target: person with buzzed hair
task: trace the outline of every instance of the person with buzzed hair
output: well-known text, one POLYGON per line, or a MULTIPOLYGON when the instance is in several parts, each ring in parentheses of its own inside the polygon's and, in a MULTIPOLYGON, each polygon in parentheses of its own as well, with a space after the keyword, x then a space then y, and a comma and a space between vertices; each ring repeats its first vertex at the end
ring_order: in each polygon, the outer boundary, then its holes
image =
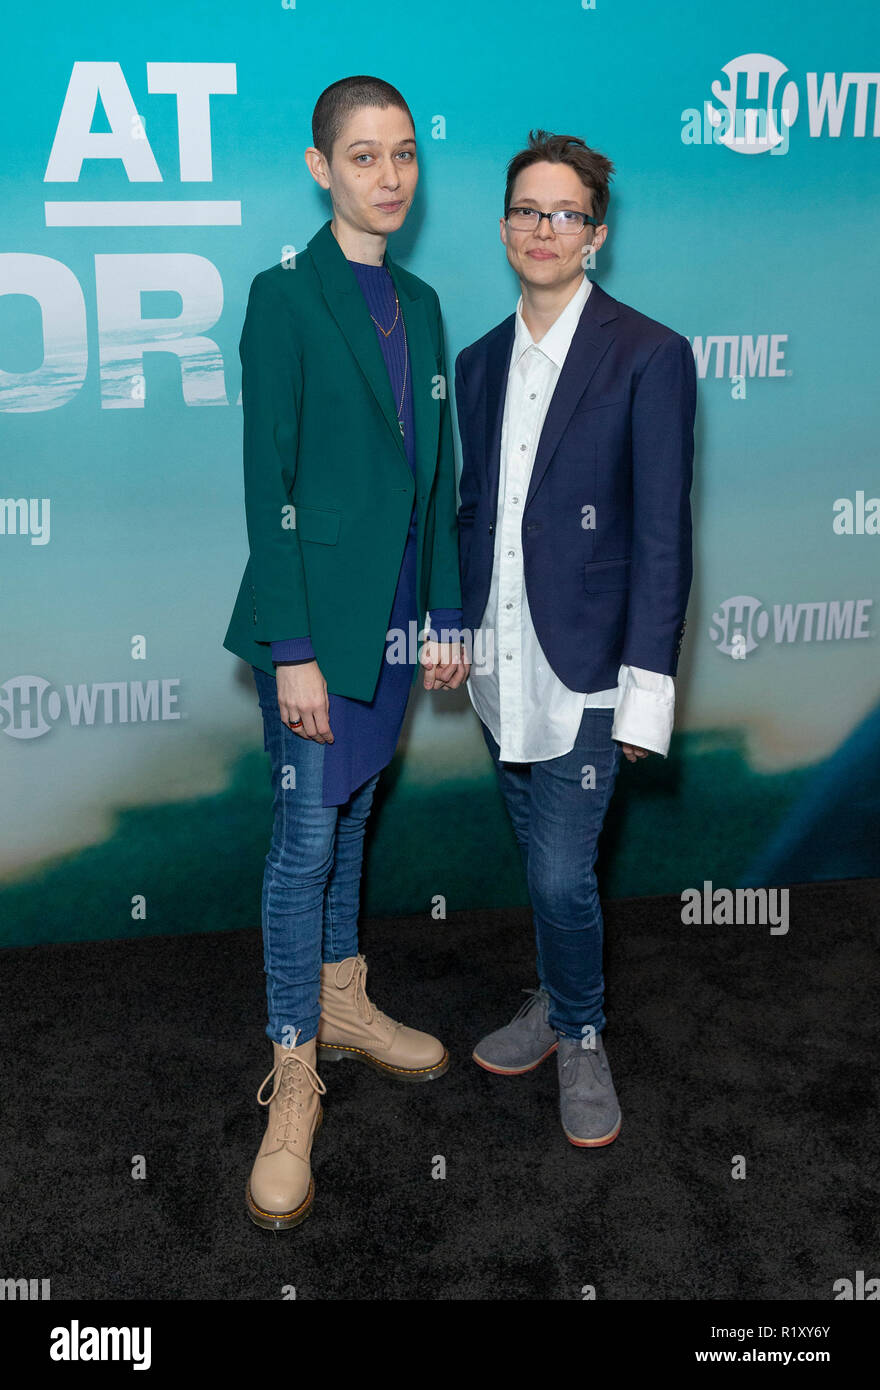
POLYGON ((249 556, 224 644, 253 668, 274 792, 274 828, 264 872, 261 916, 273 1067, 257 1094, 269 1121, 245 1190, 248 1214, 262 1228, 283 1231, 300 1223, 312 1208, 311 1146, 322 1115, 318 1061, 355 1058, 396 1080, 419 1082, 441 1077, 450 1063, 447 1049, 436 1037, 392 1020, 369 999, 357 930, 364 834, 378 776, 394 754, 418 663, 400 660, 399 634, 430 628, 420 655, 426 689, 454 690, 469 670, 458 639, 461 622, 452 423, 445 388, 445 351, 439 299, 432 288, 389 258, 386 240, 403 225, 416 193, 418 168, 414 121, 399 90, 379 79, 357 75, 332 84, 317 100, 306 161, 310 174, 330 196, 333 213, 291 265, 277 264, 253 278, 241 340, 245 499, 249 556))

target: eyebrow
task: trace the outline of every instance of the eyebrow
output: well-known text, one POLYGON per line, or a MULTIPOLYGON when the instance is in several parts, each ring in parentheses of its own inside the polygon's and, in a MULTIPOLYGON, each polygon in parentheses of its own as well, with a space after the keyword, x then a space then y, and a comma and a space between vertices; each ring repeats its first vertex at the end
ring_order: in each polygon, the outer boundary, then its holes
MULTIPOLYGON (((584 211, 572 200, 563 199, 557 201, 550 206, 553 208, 560 208, 569 207, 579 211, 584 211)), ((523 206, 528 203, 531 203, 537 207, 537 202, 535 199, 526 197, 519 200, 515 200, 512 205, 515 206, 523 206)))
MULTIPOLYGON (((353 142, 346 147, 349 151, 359 145, 365 145, 373 147, 381 147, 382 142, 375 140, 361 139, 353 142)), ((414 137, 407 137, 404 139, 393 143, 399 146, 407 144, 415 145, 416 142, 414 137)))

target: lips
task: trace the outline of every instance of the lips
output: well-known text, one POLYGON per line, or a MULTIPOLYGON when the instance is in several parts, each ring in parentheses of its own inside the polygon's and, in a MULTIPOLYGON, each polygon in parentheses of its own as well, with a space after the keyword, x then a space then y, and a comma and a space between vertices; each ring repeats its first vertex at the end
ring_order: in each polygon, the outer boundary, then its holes
POLYGON ((374 205, 381 210, 388 212, 392 212, 397 210, 403 206, 403 200, 399 200, 395 202, 374 205))

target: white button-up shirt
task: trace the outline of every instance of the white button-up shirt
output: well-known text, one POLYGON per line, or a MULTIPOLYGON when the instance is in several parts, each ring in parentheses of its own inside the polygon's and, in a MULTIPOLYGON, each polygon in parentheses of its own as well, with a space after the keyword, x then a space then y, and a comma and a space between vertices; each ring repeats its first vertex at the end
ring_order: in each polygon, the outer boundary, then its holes
POLYGON ((514 341, 504 404, 494 558, 490 592, 480 631, 475 635, 473 661, 468 688, 473 707, 498 743, 502 761, 521 762, 545 761, 572 750, 585 707, 615 708, 611 737, 667 756, 674 718, 674 682, 670 676, 625 665, 619 667, 617 688, 583 694, 569 690, 550 667, 535 634, 525 589, 521 533, 523 512, 536 451, 551 398, 578 322, 592 286, 586 277, 548 331, 536 344, 522 317, 522 295, 517 304, 514 341))

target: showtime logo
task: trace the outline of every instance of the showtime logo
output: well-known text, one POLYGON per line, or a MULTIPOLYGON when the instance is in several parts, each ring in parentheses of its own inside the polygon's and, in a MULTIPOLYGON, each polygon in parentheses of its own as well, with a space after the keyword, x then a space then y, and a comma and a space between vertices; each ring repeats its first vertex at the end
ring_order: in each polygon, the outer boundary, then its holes
MULTIPOLYGON (((772 606, 772 641, 777 644, 818 641, 864 639, 872 635, 867 629, 873 599, 808 602, 772 606)), ((708 634, 718 650, 734 659, 744 660, 771 631, 771 614, 758 599, 751 596, 737 596, 725 600, 713 615, 708 634)))
POLYGON ((710 368, 714 365, 713 377, 737 379, 786 377, 790 373, 783 364, 783 356, 788 339, 788 334, 759 334, 755 335, 717 335, 695 336, 691 341, 698 378, 704 379, 710 375, 710 368))
MULTIPOLYGON (((798 117, 801 105, 799 90, 793 79, 781 84, 789 69, 777 59, 764 53, 749 53, 735 58, 722 67, 728 86, 715 79, 710 88, 720 107, 705 102, 706 123, 714 128, 702 142, 722 144, 732 151, 748 154, 784 152, 788 144, 788 133, 798 117)), ((814 139, 826 134, 833 139, 847 133, 862 138, 868 133, 867 122, 869 107, 873 107, 873 123, 869 134, 880 136, 880 72, 809 72, 804 75, 809 135, 814 139)), ((700 120, 700 112, 684 112, 685 118, 700 120)))
POLYGON ((0 730, 11 737, 26 740, 42 736, 63 720, 73 726, 85 726, 166 721, 181 719, 181 713, 175 709, 180 678, 106 682, 74 685, 68 684, 58 689, 41 677, 21 674, 0 684, 0 730))

